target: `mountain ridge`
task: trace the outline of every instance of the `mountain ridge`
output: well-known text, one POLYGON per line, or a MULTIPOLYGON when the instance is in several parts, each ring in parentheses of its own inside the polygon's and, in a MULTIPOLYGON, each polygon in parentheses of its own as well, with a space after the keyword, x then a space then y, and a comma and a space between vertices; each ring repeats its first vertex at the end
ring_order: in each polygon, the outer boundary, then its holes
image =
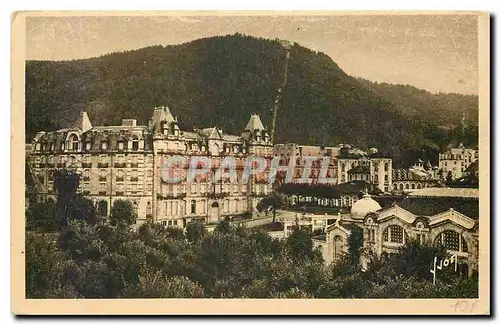
MULTIPOLYGON (((128 51, 108 54, 95 58, 64 61, 26 61, 26 131, 28 140, 37 131, 55 129, 71 122, 81 110, 86 110, 93 124, 117 124, 123 118, 137 118, 141 124, 146 124, 155 106, 168 105, 179 118, 181 129, 218 125, 229 133, 240 134, 251 113, 258 113, 266 127, 271 128, 272 112, 277 92, 282 82, 286 53, 279 40, 269 40, 236 34, 194 40, 180 45, 154 46, 128 51)), ((288 68, 288 83, 283 91, 278 112, 275 142, 296 142, 320 145, 335 145, 339 143, 349 143, 363 147, 375 146, 398 155, 410 148, 430 146, 436 149, 460 138, 456 118, 447 125, 450 130, 441 128, 437 122, 449 122, 449 108, 443 116, 433 113, 433 108, 425 110, 418 107, 427 105, 433 95, 420 95, 417 105, 410 105, 414 96, 398 88, 384 86, 347 75, 328 55, 292 43, 288 68), (420 116, 424 111, 431 116, 420 116)), ((449 107, 461 105, 463 98, 458 96, 458 100, 449 107)), ((467 120, 468 127, 474 129, 474 119, 467 120)), ((473 98, 463 102, 470 107, 474 102, 473 98)), ((436 104, 446 102, 446 98, 436 104)))

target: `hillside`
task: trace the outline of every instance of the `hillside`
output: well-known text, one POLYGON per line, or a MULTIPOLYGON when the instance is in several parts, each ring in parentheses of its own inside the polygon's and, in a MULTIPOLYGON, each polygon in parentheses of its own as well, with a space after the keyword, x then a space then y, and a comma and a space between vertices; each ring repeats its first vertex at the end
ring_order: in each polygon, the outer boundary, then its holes
POLYGON ((471 95, 465 95, 453 93, 445 93, 431 94, 430 92, 408 85, 394 85, 386 83, 377 83, 361 78, 357 78, 362 84, 370 90, 398 107, 404 115, 412 117, 427 118, 427 122, 446 128, 460 126, 463 118, 466 125, 478 125, 478 119, 479 115, 478 108, 478 97, 471 95))
MULTIPOLYGON (((220 126, 225 132, 240 134, 251 113, 259 113, 265 125, 271 126, 272 110, 277 90, 283 79, 285 56, 285 50, 279 41, 259 39, 238 34, 227 36, 202 39, 175 46, 155 46, 127 52, 110 54, 97 58, 59 62, 41 61, 27 61, 26 66, 26 135, 29 140, 37 131, 65 126, 76 118, 79 111, 86 109, 93 124, 114 124, 125 118, 137 118, 142 125, 146 123, 156 105, 168 105, 179 118, 182 128, 220 126)), ((325 54, 312 51, 294 43, 290 51, 287 87, 284 89, 277 122, 276 142, 292 141, 317 145, 349 143, 365 148, 373 146, 401 155, 409 149, 422 147, 439 148, 456 139, 457 135, 436 126, 437 111, 430 109, 425 117, 412 111, 407 103, 413 101, 410 95, 392 96, 398 89, 374 87, 345 73, 325 54)), ((447 127, 454 127, 455 121, 445 121, 447 127)), ((428 93, 421 98, 437 96, 428 93)))

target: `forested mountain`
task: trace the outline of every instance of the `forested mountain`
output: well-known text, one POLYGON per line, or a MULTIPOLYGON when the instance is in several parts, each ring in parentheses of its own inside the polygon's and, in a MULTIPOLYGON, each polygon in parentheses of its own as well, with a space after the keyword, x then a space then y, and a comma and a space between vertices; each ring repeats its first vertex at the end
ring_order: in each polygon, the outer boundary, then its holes
POLYGON ((461 126, 463 117, 465 126, 478 125, 479 112, 478 109, 478 97, 474 95, 467 95, 452 93, 445 93, 431 94, 430 92, 408 85, 396 85, 385 83, 372 82, 362 78, 357 78, 362 84, 381 97, 397 106, 403 114, 413 117, 417 117, 428 120, 426 122, 447 128, 461 126))
MULTIPOLYGON (((272 110, 278 89, 283 81, 286 51, 279 40, 266 40, 237 34, 196 40, 179 45, 149 47, 138 50, 111 54, 96 58, 60 62, 42 61, 27 61, 26 66, 26 134, 29 141, 38 130, 48 130, 64 126, 73 121, 81 110, 86 110, 94 125, 119 123, 122 118, 137 118, 139 123, 146 124, 155 106, 166 105, 178 116, 182 128, 219 126, 226 132, 236 134, 241 133, 251 113, 258 113, 266 126, 271 127, 272 110)), ((449 131, 457 125, 457 118, 447 120, 446 116, 460 117, 464 107, 470 108, 469 118, 477 113, 477 98, 470 96, 432 94, 405 86, 376 85, 347 75, 325 54, 307 49, 295 43, 291 48, 288 69, 288 82, 282 93, 276 130, 276 142, 292 141, 304 144, 329 145, 348 143, 365 148, 374 146, 399 156, 411 149, 426 147, 436 150, 453 140, 462 141, 466 138, 461 129, 449 131)), ((465 131, 474 134, 477 130, 477 118, 470 120, 471 128, 465 131)))

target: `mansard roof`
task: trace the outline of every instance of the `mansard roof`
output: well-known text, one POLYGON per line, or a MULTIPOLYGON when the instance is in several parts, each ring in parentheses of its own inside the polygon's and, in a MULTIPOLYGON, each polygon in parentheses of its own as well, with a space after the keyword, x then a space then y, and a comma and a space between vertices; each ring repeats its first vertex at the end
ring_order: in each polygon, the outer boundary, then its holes
POLYGON ((477 226, 478 222, 472 218, 452 208, 434 215, 416 215, 409 211, 395 204, 371 214, 376 216, 377 223, 394 218, 397 218, 409 224, 414 224, 420 220, 425 220, 424 223, 429 227, 433 227, 446 222, 451 222, 465 229, 470 230, 477 226))
POLYGON ((172 114, 170 111, 169 107, 163 106, 155 108, 152 116, 149 122, 149 126, 152 131, 156 133, 161 133, 162 127, 162 123, 166 123, 169 124, 173 122, 177 122, 177 120, 172 114))
POLYGON ((265 128, 263 124, 260 119, 260 117, 256 114, 252 114, 244 130, 252 132, 257 131, 265 130, 265 128))

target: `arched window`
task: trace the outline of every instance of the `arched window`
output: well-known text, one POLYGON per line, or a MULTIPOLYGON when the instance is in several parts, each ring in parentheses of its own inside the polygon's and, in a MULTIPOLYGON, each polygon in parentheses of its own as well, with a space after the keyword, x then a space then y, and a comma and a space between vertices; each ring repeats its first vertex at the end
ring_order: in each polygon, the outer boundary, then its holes
POLYGON ((436 244, 444 246, 448 250, 457 252, 461 252, 468 253, 468 247, 466 242, 463 236, 461 236, 457 231, 447 230, 440 233, 436 238, 436 244))
POLYGON ((196 202, 197 201, 193 200, 191 202, 191 214, 196 214, 196 202))
POLYGON ((108 214, 108 205, 107 201, 101 200, 103 201, 99 201, 98 206, 98 212, 100 216, 107 216, 108 214))
POLYGON ((72 151, 78 151, 79 149, 79 140, 77 135, 73 134, 70 137, 70 143, 72 151))
POLYGON ((400 190, 403 190, 404 189, 403 184, 400 184, 400 190))
POLYGON ((139 149, 139 141, 137 137, 134 137, 132 141, 132 150, 134 151, 138 151, 139 149))
POLYGON ((411 185, 412 190, 413 189, 415 189, 415 185, 413 182, 411 185))
POLYGON ((406 189, 409 189, 410 188, 408 182, 405 186, 406 189))
POLYGON ((385 243, 389 243, 404 244, 406 240, 407 235, 405 230, 400 226, 396 225, 392 225, 387 228, 384 231, 383 235, 383 239, 385 243))
POLYGON ((136 216, 139 216, 139 207, 137 201, 133 201, 133 209, 136 216))
POLYGON ((340 235, 336 235, 334 238, 333 243, 333 255, 334 261, 336 261, 340 259, 342 255, 343 251, 342 250, 343 243, 343 239, 340 235))
POLYGON ((102 140, 101 143, 101 150, 107 150, 108 142, 106 140, 102 140))

